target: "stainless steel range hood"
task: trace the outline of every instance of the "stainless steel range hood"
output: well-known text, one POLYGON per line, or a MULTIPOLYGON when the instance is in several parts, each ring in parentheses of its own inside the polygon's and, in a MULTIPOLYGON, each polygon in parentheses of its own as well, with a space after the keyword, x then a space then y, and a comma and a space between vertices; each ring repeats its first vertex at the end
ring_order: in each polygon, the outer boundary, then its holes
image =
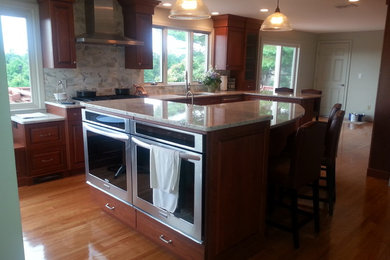
POLYGON ((86 33, 76 37, 76 42, 81 43, 99 44, 110 45, 144 45, 143 41, 139 41, 122 36, 122 34, 118 28, 117 24, 115 20, 114 11, 114 0, 85 0, 85 13, 86 29, 86 33))

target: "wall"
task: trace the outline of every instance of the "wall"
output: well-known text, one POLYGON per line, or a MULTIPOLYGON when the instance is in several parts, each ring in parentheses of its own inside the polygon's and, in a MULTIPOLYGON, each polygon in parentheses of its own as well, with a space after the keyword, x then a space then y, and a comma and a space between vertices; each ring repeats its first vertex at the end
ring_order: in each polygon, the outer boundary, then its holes
POLYGON ((374 111, 379 77, 379 73, 382 49, 384 31, 371 31, 367 32, 336 33, 328 34, 320 34, 318 38, 319 41, 325 41, 350 40, 352 43, 351 62, 348 89, 347 99, 345 107, 347 116, 351 112, 367 114, 365 120, 372 120, 374 116, 374 111))
POLYGON ((8 98, 7 85, 5 81, 6 78, 5 59, 4 55, 2 34, 0 31, 0 119, 2 123, 0 125, 0 148, 1 146, 0 159, 1 170, 0 179, 0 196, 2 205, 0 212, 0 259, 7 259, 20 260, 24 259, 23 245, 21 224, 16 175, 14 152, 13 151, 13 141, 11 129, 10 110, 8 98))
POLYGON ((304 32, 294 31, 290 32, 260 32, 261 43, 268 42, 280 44, 288 44, 299 45, 300 49, 299 64, 298 68, 297 81, 297 93, 300 93, 301 89, 309 88, 313 88, 315 66, 316 48, 318 34, 304 32))

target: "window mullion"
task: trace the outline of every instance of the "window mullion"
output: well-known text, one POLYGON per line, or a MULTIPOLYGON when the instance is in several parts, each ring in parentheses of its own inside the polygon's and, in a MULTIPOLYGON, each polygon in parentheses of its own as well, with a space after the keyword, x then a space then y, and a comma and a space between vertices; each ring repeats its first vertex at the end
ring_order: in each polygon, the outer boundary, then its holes
POLYGON ((188 56, 187 64, 187 68, 189 80, 189 82, 193 83, 193 47, 193 39, 194 41, 193 34, 194 36, 193 32, 188 32, 188 45, 187 58, 188 56))
POLYGON ((168 77, 167 73, 168 65, 168 57, 167 50, 168 52, 167 45, 168 29, 166 28, 164 28, 162 32, 163 32, 162 39, 162 81, 165 86, 168 82, 167 77, 168 77))

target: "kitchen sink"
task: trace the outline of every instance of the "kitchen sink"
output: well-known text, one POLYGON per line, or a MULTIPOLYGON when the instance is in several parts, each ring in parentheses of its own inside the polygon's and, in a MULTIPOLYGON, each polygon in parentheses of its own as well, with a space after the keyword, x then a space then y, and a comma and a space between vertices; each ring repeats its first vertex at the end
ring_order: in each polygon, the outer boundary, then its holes
MULTIPOLYGON (((199 96, 208 95, 212 95, 215 93, 205 92, 197 92, 192 94, 195 96, 199 96)), ((174 94, 174 95, 181 96, 186 96, 186 93, 182 93, 178 94, 174 94)))

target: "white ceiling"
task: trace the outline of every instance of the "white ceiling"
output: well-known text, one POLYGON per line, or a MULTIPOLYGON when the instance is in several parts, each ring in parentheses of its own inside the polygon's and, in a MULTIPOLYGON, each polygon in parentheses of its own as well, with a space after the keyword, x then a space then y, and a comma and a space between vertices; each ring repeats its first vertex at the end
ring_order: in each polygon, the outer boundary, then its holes
MULTIPOLYGON (((347 4, 349 0, 280 0, 280 9, 289 19, 294 30, 319 33, 334 32, 368 31, 375 30, 383 30, 385 26, 386 11, 387 9, 386 0, 361 0, 357 3, 358 7, 337 8, 334 6, 347 4)), ((232 14, 265 20, 264 19, 276 9, 276 0, 203 0, 210 12, 217 11, 221 14, 232 14), (260 8, 267 8, 271 11, 267 13, 260 13, 260 8)), ((161 2, 169 2, 174 4, 175 0, 161 0, 161 2)))

